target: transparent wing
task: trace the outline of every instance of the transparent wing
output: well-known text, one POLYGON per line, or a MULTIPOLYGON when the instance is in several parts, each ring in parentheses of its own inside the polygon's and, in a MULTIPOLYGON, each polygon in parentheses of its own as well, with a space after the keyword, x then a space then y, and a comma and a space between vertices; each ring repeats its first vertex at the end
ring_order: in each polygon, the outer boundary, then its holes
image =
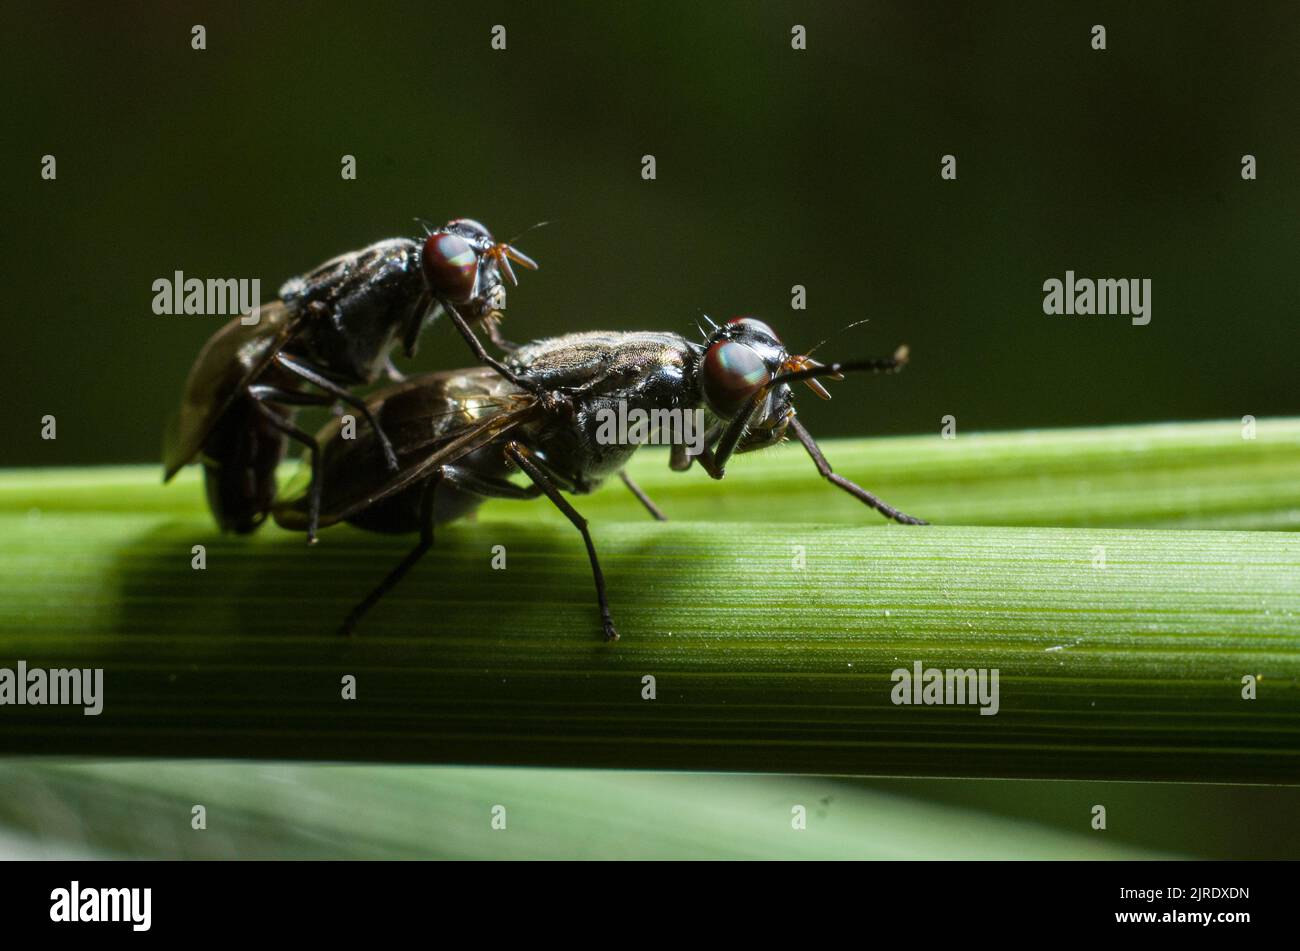
POLYGON ((239 317, 233 318, 210 338, 201 351, 188 377, 180 411, 169 420, 164 436, 163 455, 165 482, 196 456, 218 422, 244 388, 262 374, 301 326, 301 319, 283 303, 278 301, 261 307, 259 323, 245 326, 239 317))

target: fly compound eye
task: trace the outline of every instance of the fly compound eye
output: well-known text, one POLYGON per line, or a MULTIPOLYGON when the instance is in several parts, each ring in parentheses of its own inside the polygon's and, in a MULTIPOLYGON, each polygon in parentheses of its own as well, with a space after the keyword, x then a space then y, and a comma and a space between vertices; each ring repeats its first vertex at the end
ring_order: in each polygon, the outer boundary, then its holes
POLYGON ((710 408, 721 417, 730 419, 742 410, 748 400, 772 379, 772 374, 762 357, 747 344, 722 339, 708 348, 703 361, 702 387, 705 398, 710 408))
POLYGON ((473 296, 477 276, 478 255, 465 238, 458 235, 445 232, 436 232, 426 238, 423 249, 421 265, 426 282, 434 293, 455 303, 467 303, 473 296))

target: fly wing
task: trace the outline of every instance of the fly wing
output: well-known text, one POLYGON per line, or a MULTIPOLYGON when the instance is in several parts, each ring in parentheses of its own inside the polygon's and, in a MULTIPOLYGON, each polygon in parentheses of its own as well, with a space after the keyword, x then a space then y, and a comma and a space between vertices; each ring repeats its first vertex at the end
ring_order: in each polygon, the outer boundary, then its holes
MULTIPOLYGON (((346 520, 361 511, 427 478, 438 466, 454 462, 487 445, 521 424, 536 418, 541 409, 529 396, 527 406, 511 411, 501 412, 491 418, 467 428, 448 441, 439 444, 408 468, 400 469, 385 485, 350 504, 335 516, 335 520, 346 520)), ((322 524, 327 524, 323 517, 322 524)))
MULTIPOLYGON (((353 438, 342 438, 340 420, 332 421, 316 435, 322 448, 320 525, 327 526, 344 520, 426 478, 437 466, 463 458, 541 412, 532 396, 520 393, 485 367, 472 370, 425 374, 374 394, 367 403, 399 456, 399 470, 389 470, 373 430, 360 420, 353 438)), ((273 508, 274 519, 283 528, 302 531, 307 527, 310 481, 304 473, 273 508)))
POLYGON ((233 318, 210 338, 201 351, 188 376, 180 410, 168 420, 163 446, 164 482, 168 481, 185 465, 194 459, 218 422, 239 394, 263 372, 291 339, 301 324, 295 310, 279 301, 260 307, 258 324, 245 326, 241 317, 233 318))

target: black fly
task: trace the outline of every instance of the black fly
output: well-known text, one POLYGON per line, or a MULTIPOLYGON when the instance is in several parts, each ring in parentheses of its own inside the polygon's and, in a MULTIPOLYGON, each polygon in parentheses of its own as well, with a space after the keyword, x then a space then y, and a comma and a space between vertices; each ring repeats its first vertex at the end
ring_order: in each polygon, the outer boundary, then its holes
POLYGON ((293 424, 294 407, 345 403, 364 415, 377 442, 373 449, 392 471, 399 466, 390 440, 364 401, 351 393, 349 388, 375 382, 385 371, 397 378, 390 354, 399 343, 409 357, 414 354, 421 329, 439 309, 447 314, 480 360, 526 386, 485 351, 469 324, 483 324, 495 342, 506 295, 502 277, 516 281, 511 261, 536 270, 536 263, 471 219, 457 219, 419 239, 393 238, 333 259, 281 286, 278 300, 260 308, 256 324, 234 318, 209 339, 189 373, 179 415, 170 424, 164 442, 164 482, 197 456, 202 458, 209 507, 221 529, 245 534, 258 528, 270 510, 276 491, 274 473, 290 438, 308 448, 316 474, 309 497, 308 540, 314 542, 321 489, 318 442, 293 424))
MULTIPOLYGON (((833 471, 810 434, 796 419, 790 383, 801 381, 825 397, 819 378, 838 378, 846 371, 893 372, 907 363, 905 347, 890 358, 822 365, 805 356, 790 354, 767 323, 745 316, 714 329, 702 346, 673 333, 579 333, 533 342, 512 352, 508 365, 530 384, 526 389, 485 367, 423 375, 374 394, 368 404, 380 427, 391 435, 401 465, 391 473, 378 460, 373 431, 367 438, 340 439, 336 422, 320 432, 326 490, 319 516, 322 526, 345 521, 380 533, 420 531, 419 543, 352 611, 341 629, 349 634, 364 614, 408 572, 433 543, 434 526, 470 513, 487 498, 529 499, 545 494, 581 533, 590 558, 605 639, 617 639, 599 561, 585 520, 561 493, 591 493, 604 479, 618 474, 655 517, 663 516, 623 470, 638 444, 602 438, 602 410, 701 412, 705 435, 695 456, 681 440, 672 445, 670 465, 685 470, 697 459, 711 477, 722 479, 729 456, 774 445, 791 434, 805 447, 821 476, 894 521, 923 525, 833 471), (509 480, 518 471, 528 478, 525 486, 509 480), (534 395, 537 385, 548 391, 546 401, 534 395)), ((309 527, 311 502, 299 496, 276 503, 273 516, 282 527, 299 530, 309 527)))

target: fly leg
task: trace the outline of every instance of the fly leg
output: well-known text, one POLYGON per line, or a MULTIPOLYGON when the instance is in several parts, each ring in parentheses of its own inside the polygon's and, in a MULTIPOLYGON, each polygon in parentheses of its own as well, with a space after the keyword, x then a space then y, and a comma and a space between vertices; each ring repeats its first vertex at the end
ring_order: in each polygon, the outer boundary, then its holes
POLYGON ((502 315, 498 312, 494 312, 482 321, 487 331, 489 338, 495 346, 507 353, 518 349, 518 344, 505 339, 501 334, 500 325, 502 315))
POLYGON ((406 381, 406 376, 395 365, 390 355, 385 358, 384 371, 386 376, 391 382, 400 383, 406 381))
POLYGON ((479 361, 494 370, 502 377, 519 388, 536 396, 541 404, 549 410, 556 410, 563 398, 532 381, 524 379, 489 354, 468 324, 452 304, 442 297, 435 298, 448 315, 479 361))
POLYGON ((792 418, 789 425, 795 436, 809 454, 822 477, 888 518, 903 524, 918 525, 929 524, 923 520, 903 513, 851 481, 835 473, 811 435, 796 419, 792 418))
POLYGON ((254 384, 248 388, 254 406, 278 430, 306 447, 310 453, 311 463, 311 484, 309 490, 309 514, 307 530, 308 545, 316 544, 322 493, 321 452, 319 444, 312 436, 294 425, 271 408, 267 403, 277 403, 289 405, 327 405, 333 401, 323 397, 286 390, 263 384, 254 384))
MULTIPOLYGON (((748 428, 750 422, 769 392, 771 381, 767 386, 759 388, 725 426, 710 451, 707 447, 700 457, 701 464, 712 478, 721 479, 725 472, 725 466, 748 428)), ((899 347, 893 356, 887 358, 844 362, 823 366, 803 358, 804 364, 801 369, 783 373, 772 382, 802 380, 812 383, 819 376, 835 376, 843 370, 861 370, 876 373, 896 372, 907 363, 907 347, 899 347)), ((813 457, 822 475, 862 500, 883 512, 901 515, 858 487, 848 483, 854 489, 849 489, 844 485, 847 481, 833 475, 830 467, 805 429, 791 416, 790 421, 804 446, 813 457)), ((918 521, 908 516, 903 516, 910 524, 918 521)))
POLYGON ((276 355, 275 360, 280 366, 353 408, 363 415, 379 439, 385 455, 387 464, 391 471, 397 471, 398 461, 387 436, 376 420, 371 410, 363 400, 291 356, 281 352, 276 355))
POLYGON ((689 470, 697 458, 701 458, 705 454, 709 453, 709 447, 716 439, 718 435, 714 432, 707 432, 705 435, 704 444, 701 452, 692 454, 686 445, 679 443, 673 444, 670 449, 669 466, 671 470, 682 472, 689 470))
MULTIPOLYGON (((903 524, 926 525, 924 520, 908 515, 892 507, 868 491, 842 476, 835 473, 811 435, 795 417, 790 418, 789 427, 810 456, 822 477, 888 518, 903 524)), ((711 478, 720 480, 724 476, 726 463, 745 428, 745 421, 751 416, 755 406, 756 401, 739 414, 721 435, 712 449, 707 447, 696 457, 711 478)))
POLYGON ((667 517, 650 498, 640 486, 627 474, 625 470, 621 470, 619 474, 621 479, 625 485, 647 510, 656 521, 668 521, 667 517))
POLYGON ((434 538, 434 495, 438 484, 443 482, 463 490, 488 497, 512 499, 531 499, 541 494, 542 490, 539 486, 519 486, 507 481, 480 477, 460 466, 447 465, 437 468, 423 488, 420 501, 420 539, 415 547, 350 613, 339 631, 344 635, 351 635, 357 623, 386 593, 392 589, 432 546, 434 538))
POLYGON ((438 484, 442 480, 444 468, 438 467, 424 485, 420 498, 420 538, 418 543, 390 573, 360 602, 351 611, 340 629, 340 634, 350 636, 359 621, 388 591, 392 589, 432 546, 434 539, 434 498, 438 484))
POLYGON ((581 533, 589 556, 602 620, 603 632, 606 641, 618 640, 618 636, 609 607, 604 578, 586 521, 563 496, 552 480, 533 460, 531 451, 519 442, 511 440, 505 447, 505 453, 508 459, 516 464, 570 521, 581 533))

